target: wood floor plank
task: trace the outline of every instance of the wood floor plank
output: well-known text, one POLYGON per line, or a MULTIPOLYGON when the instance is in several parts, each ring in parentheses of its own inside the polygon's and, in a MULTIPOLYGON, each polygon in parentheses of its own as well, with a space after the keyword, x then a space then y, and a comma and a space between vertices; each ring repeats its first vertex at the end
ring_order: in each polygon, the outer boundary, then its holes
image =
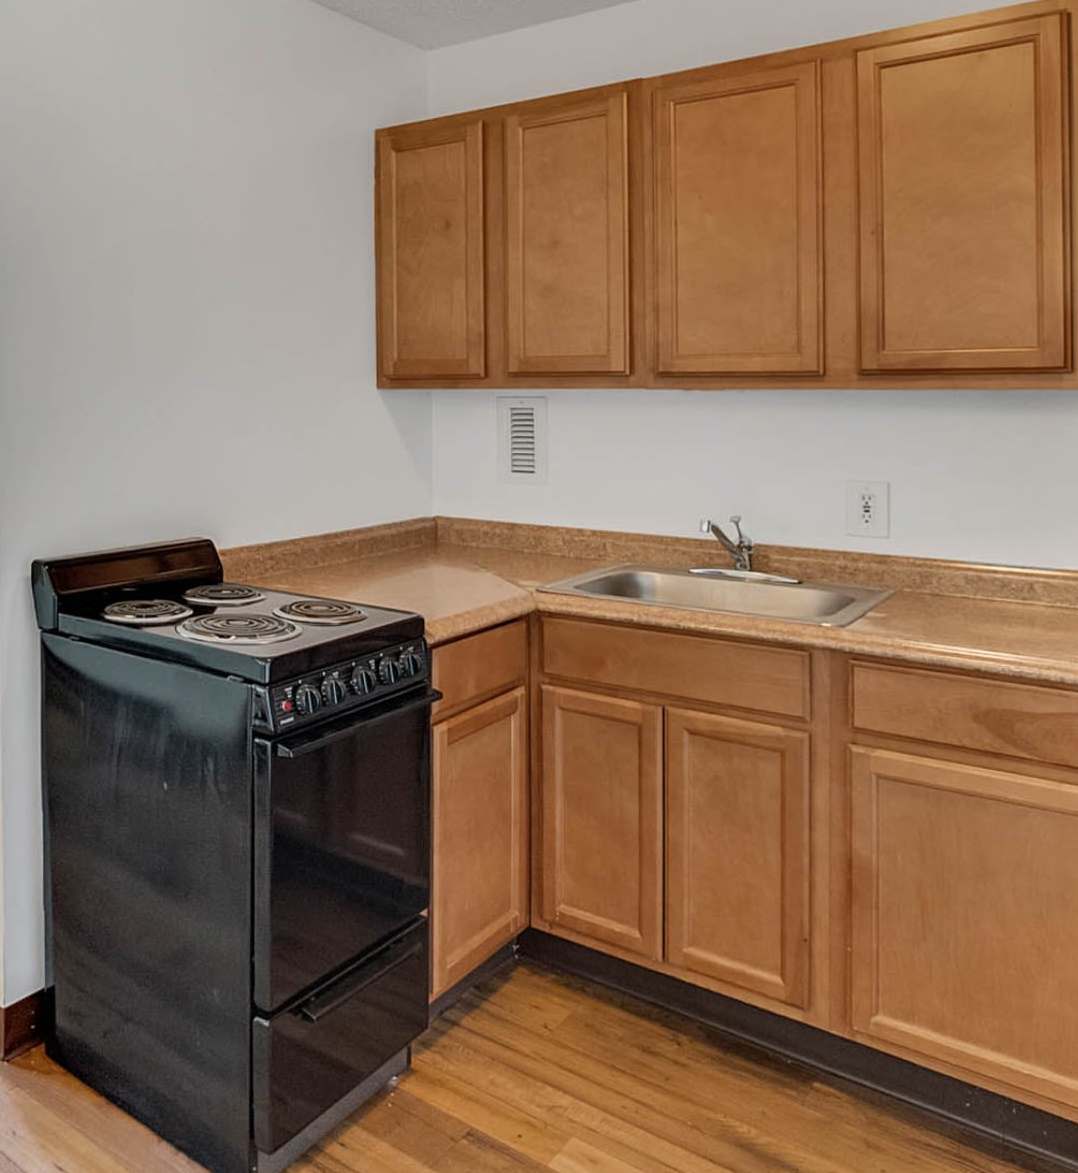
MULTIPOLYGON (((956 1126, 929 1126, 922 1114, 730 1040, 708 1027, 578 979, 524 965, 497 975, 466 995, 415 1044, 412 1070, 347 1121, 294 1167, 301 1173, 679 1173, 1059 1173, 1059 1166, 972 1138, 956 1126)), ((0 1173, 197 1173, 199 1167, 36 1051, 0 1068, 0 1173)))

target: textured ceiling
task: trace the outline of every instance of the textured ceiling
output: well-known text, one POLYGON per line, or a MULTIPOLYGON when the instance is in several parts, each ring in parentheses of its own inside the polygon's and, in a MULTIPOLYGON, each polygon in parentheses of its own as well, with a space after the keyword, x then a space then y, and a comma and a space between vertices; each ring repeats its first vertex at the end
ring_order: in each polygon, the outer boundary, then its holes
POLYGON ((441 47, 624 3, 630 0, 315 0, 320 4, 354 18, 374 28, 425 49, 441 47))

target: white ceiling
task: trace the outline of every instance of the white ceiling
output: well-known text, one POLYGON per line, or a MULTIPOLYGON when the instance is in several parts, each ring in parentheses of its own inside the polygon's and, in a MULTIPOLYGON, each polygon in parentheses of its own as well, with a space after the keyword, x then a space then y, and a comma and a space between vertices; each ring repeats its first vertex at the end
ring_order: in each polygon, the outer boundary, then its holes
POLYGON ((321 4, 381 31, 425 49, 431 49, 484 37, 624 3, 630 0, 315 0, 321 4))

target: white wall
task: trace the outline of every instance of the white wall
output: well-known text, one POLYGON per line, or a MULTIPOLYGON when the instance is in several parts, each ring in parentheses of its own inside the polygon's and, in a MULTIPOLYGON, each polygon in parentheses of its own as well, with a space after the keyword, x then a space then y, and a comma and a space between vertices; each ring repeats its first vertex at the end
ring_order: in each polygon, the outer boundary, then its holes
MULTIPOLYGON (((550 472, 546 486, 505 485, 497 482, 493 395, 474 392, 435 395, 435 505, 440 513, 669 533, 693 533, 699 516, 743 512, 748 530, 760 541, 1057 566, 1078 566, 1078 394, 717 392, 553 392, 550 404, 550 472), (848 478, 891 481, 892 535, 888 541, 847 538, 845 531, 844 486, 848 478)), ((986 0, 640 0, 621 6, 433 52, 429 56, 430 111, 439 114, 747 56, 983 8, 986 0)))
POLYGON ((427 394, 383 396, 374 389, 371 128, 425 113, 424 54, 305 0, 3 0, 0 10, 0 764, 5 940, 2 995, 7 1005, 43 984, 36 644, 27 575, 30 558, 203 532, 228 545, 431 513, 430 403, 427 394))

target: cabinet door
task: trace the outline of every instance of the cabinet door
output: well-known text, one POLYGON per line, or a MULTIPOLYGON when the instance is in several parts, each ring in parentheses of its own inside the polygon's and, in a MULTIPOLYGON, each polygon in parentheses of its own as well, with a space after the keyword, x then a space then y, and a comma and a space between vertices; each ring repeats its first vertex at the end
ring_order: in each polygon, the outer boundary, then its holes
POLYGON ((655 95, 657 289, 658 303, 658 368, 661 373, 816 372, 821 371, 820 136, 817 63, 810 63, 733 77, 721 72, 715 79, 659 89, 655 95))
POLYGON ((1075 1106, 1078 1100, 1078 786, 884 751, 852 749, 853 904, 852 1015, 857 1032, 1075 1106))
POLYGON ((391 378, 481 377, 485 369, 484 288, 483 124, 479 121, 449 126, 424 126, 378 133, 378 305, 381 373, 391 378))
POLYGON ((869 370, 1060 368, 1067 362, 1066 127, 1062 15, 1054 14, 862 51, 858 56, 862 369, 869 370))
POLYGON ((512 373, 628 372, 628 199, 626 95, 623 91, 604 98, 541 103, 535 111, 513 115, 506 120, 507 186, 508 370, 512 373))
POLYGON ((806 733, 777 726, 670 708, 667 713, 667 960, 672 964, 802 1007, 806 1004, 809 918, 809 738, 806 733))
POLYGON ((661 956, 662 712, 658 706, 546 686, 542 687, 543 723, 542 840, 542 916, 550 923, 656 960, 661 956))
POLYGON ((525 689, 519 689, 466 711, 435 726, 433 746, 433 903, 432 911, 433 969, 432 998, 444 992, 526 928, 528 847, 525 689))

